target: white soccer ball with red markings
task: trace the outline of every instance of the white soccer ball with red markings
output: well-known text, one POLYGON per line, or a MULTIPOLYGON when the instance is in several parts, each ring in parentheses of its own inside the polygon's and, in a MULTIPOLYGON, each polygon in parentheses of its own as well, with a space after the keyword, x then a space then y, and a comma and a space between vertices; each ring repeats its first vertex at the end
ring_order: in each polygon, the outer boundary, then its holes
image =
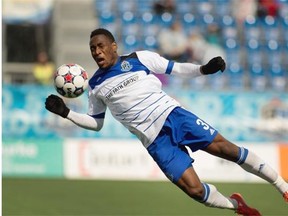
POLYGON ((63 64, 56 70, 54 80, 54 85, 57 92, 61 95, 68 98, 74 98, 79 96, 82 95, 87 88, 88 84, 88 75, 86 71, 80 65, 76 64, 63 64))

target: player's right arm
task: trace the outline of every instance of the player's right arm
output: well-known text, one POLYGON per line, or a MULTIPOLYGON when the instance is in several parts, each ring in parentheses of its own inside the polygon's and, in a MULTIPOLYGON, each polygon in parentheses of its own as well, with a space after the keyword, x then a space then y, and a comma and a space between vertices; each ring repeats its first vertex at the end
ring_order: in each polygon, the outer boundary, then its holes
POLYGON ((73 111, 69 109, 61 98, 55 95, 51 95, 47 97, 45 104, 45 108, 51 112, 53 113, 61 116, 68 119, 77 125, 83 128, 91 130, 99 131, 103 126, 104 119, 104 115, 101 115, 99 119, 97 116, 93 117, 87 114, 78 113, 73 111))

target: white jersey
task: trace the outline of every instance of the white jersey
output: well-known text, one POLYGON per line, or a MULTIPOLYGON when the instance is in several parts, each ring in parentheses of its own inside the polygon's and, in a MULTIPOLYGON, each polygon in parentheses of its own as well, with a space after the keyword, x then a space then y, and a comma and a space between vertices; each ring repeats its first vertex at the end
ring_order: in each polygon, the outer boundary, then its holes
POLYGON ((146 148, 153 142, 160 131, 168 115, 176 107, 181 105, 178 102, 166 94, 162 89, 162 85, 158 78, 150 73, 167 74, 171 74, 175 62, 168 60, 153 52, 147 51, 138 51, 125 56, 120 56, 116 64, 107 69, 98 69, 89 82, 89 109, 88 114, 95 118, 104 118, 106 109, 108 107, 114 118, 123 124, 131 132, 137 136, 146 148))

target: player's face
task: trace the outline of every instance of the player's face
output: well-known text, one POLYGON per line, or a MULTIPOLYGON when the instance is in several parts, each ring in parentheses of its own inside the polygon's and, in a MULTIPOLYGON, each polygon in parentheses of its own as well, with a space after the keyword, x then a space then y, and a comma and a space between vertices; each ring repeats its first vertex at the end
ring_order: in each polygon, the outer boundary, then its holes
POLYGON ((117 49, 117 45, 115 42, 111 42, 105 35, 99 34, 101 35, 96 35, 90 39, 90 48, 91 54, 93 58, 99 67, 104 69, 110 67, 116 63, 118 58, 117 49))

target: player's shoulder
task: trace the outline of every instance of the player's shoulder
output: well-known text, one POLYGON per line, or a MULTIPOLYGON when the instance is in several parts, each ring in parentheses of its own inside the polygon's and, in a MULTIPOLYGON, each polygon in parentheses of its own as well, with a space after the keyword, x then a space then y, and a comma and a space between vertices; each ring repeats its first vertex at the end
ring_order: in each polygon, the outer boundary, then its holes
POLYGON ((145 50, 139 50, 141 51, 137 51, 135 52, 138 57, 141 57, 139 56, 144 57, 159 56, 159 54, 153 51, 145 50))
POLYGON ((160 55, 155 52, 147 50, 137 50, 139 51, 135 51, 131 53, 122 55, 120 56, 121 60, 124 60, 132 58, 143 58, 152 57, 156 55, 160 55))
POLYGON ((136 52, 131 52, 133 53, 125 54, 120 56, 120 62, 121 62, 128 59, 134 58, 138 58, 136 52))
POLYGON ((140 50, 142 51, 137 51, 135 52, 137 56, 137 58, 141 61, 139 62, 146 63, 152 63, 159 60, 162 57, 157 53, 152 51, 146 50, 140 50))

